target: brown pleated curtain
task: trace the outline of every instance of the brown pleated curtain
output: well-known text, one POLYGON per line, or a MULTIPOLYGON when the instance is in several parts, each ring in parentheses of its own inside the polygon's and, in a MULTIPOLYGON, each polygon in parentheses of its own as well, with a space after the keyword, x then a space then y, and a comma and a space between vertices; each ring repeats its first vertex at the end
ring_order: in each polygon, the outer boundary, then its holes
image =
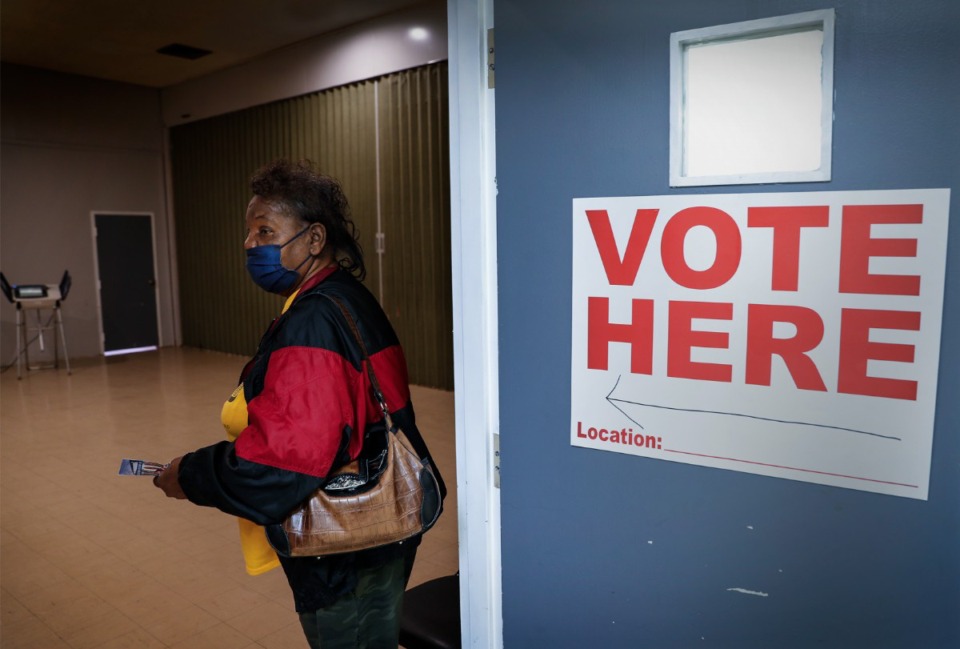
POLYGON ((249 198, 248 178, 260 165, 280 157, 312 160, 319 170, 342 181, 363 246, 368 273, 365 283, 380 299, 405 347, 412 383, 444 389, 453 389, 447 63, 443 62, 171 128, 171 153, 182 329, 184 345, 245 355, 252 354, 263 330, 278 312, 283 300, 254 287, 245 270, 243 215, 249 198))

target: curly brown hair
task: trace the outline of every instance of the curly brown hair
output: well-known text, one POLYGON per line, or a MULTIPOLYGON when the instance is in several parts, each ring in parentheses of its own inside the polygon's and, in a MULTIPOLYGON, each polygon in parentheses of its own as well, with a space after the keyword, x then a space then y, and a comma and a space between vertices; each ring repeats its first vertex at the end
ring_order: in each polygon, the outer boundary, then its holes
POLYGON ((366 274, 362 248, 359 242, 357 229, 350 217, 349 204, 340 184, 336 179, 316 172, 310 160, 302 160, 296 163, 281 158, 262 167, 251 177, 250 186, 253 194, 274 205, 283 213, 301 220, 306 223, 320 223, 325 226, 327 241, 341 266, 363 281, 366 274))

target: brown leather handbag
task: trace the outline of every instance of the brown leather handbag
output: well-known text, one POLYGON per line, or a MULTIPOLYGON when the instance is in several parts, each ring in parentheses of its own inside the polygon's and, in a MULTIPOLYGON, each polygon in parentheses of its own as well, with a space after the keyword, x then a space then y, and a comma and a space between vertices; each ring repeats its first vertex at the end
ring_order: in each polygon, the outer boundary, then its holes
POLYGON ((327 295, 339 307, 360 347, 375 396, 385 418, 367 429, 360 457, 334 472, 322 487, 290 514, 282 524, 267 527, 267 536, 276 551, 285 556, 297 557, 324 556, 368 549, 402 541, 422 533, 431 528, 443 510, 438 482, 428 459, 419 457, 406 436, 393 422, 356 323, 341 301, 327 295))

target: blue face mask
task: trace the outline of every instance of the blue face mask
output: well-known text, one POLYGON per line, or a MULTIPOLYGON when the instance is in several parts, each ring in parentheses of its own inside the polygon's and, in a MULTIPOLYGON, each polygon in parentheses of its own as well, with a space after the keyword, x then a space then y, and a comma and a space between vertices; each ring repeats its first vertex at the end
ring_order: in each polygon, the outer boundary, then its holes
POLYGON ((273 244, 253 247, 246 250, 247 259, 246 264, 247 269, 253 281, 261 288, 272 293, 284 294, 296 285, 300 277, 297 271, 308 261, 312 258, 310 254, 293 270, 288 269, 281 264, 281 249, 301 236, 309 229, 309 225, 282 245, 273 244))

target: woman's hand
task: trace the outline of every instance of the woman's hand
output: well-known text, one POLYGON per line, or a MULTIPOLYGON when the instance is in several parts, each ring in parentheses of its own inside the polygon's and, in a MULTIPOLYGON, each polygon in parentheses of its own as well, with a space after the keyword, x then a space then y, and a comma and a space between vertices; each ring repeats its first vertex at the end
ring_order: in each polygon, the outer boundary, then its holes
POLYGON ((186 499, 186 496, 180 485, 178 480, 179 468, 182 456, 180 456, 171 461, 169 465, 160 473, 153 478, 154 485, 161 489, 167 497, 179 499, 186 499))

